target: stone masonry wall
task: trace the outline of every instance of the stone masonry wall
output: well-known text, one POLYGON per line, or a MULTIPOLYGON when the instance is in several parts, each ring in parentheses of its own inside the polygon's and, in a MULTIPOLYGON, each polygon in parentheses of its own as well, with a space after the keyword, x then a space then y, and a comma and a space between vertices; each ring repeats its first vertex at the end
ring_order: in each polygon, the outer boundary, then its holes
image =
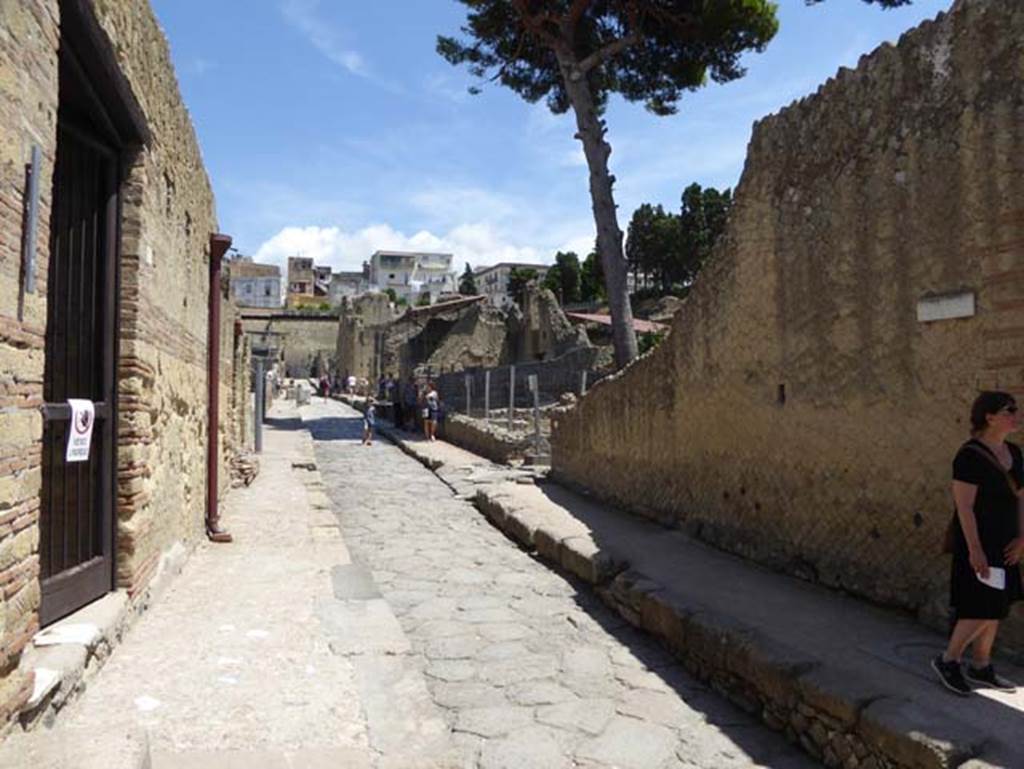
MULTIPOLYGON (((177 541, 189 544, 203 535, 206 465, 208 238, 217 229, 213 198, 191 122, 180 96, 167 45, 148 3, 131 0, 94 0, 94 12, 147 119, 153 141, 136 156, 122 190, 122 244, 118 374, 119 406, 116 505, 117 585, 138 598, 166 550, 177 541)), ((42 401, 50 211, 56 139, 60 6, 57 0, 0 2, 0 734, 31 692, 31 673, 18 667, 22 650, 38 627, 39 586, 38 531, 42 421, 38 409, 42 401), (38 272, 37 293, 28 296, 18 313, 26 165, 33 142, 43 149, 43 161, 36 257, 38 272)), ((246 349, 237 350, 233 335, 234 307, 226 300, 221 311, 228 327, 222 348, 222 464, 244 439, 244 425, 231 410, 246 349)))
MULTIPOLYGON (((206 480, 207 330, 209 278, 209 234, 217 230, 213 196, 191 120, 181 100, 166 41, 148 4, 121 0, 96 0, 96 16, 119 52, 119 62, 145 113, 154 140, 139 154, 130 172, 123 203, 121 326, 119 373, 120 404, 117 550, 118 583, 134 594, 143 589, 159 563, 160 554, 180 539, 193 540, 203 533, 206 480)), ((227 403, 229 391, 222 367, 221 403, 227 403)))
MULTIPOLYGON (((885 45, 808 97, 756 125, 727 234, 661 347, 595 388, 557 426, 552 439, 554 475, 641 514, 683 525, 707 542, 777 568, 890 605, 911 609, 940 627, 945 618, 949 559, 938 554, 942 532, 953 511, 949 490, 952 457, 968 431, 968 407, 980 387, 1024 390, 1024 146, 1024 6, 1015 0, 958 0, 951 12, 904 35, 898 46, 885 45), (975 317, 921 323, 915 313, 921 297, 974 291, 978 308, 975 317)), ((1002 635, 1004 648, 1024 650, 1024 624, 1019 614, 1002 635)))
MULTIPOLYGON (((40 599, 38 559, 42 420, 38 407, 42 404, 46 313, 45 293, 48 241, 42 234, 37 240, 38 291, 25 297, 22 315, 19 319, 19 292, 26 166, 30 159, 33 142, 43 147, 43 179, 49 179, 53 169, 57 107, 56 2, 20 4, 0 2, 0 732, 29 696, 33 681, 29 671, 18 669, 22 651, 38 628, 37 611, 40 599)), ((51 192, 44 183, 40 188, 39 232, 47 232, 50 210, 51 192)))
POLYGON ((276 314, 260 317, 250 314, 244 314, 243 328, 247 333, 256 334, 268 332, 282 335, 274 338, 283 349, 285 365, 289 376, 300 377, 309 377, 318 354, 328 361, 333 361, 336 355, 338 327, 339 320, 337 316, 329 315, 317 316, 276 314))

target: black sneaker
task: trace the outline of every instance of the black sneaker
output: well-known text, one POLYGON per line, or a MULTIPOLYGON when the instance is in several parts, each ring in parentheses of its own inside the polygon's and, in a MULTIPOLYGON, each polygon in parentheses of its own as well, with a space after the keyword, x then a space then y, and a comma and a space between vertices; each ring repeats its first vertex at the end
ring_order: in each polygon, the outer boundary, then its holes
POLYGON ((995 689, 1006 692, 1015 692, 1017 687, 1014 683, 999 675, 995 672, 993 666, 990 664, 982 668, 976 668, 970 665, 967 668, 965 676, 968 680, 986 687, 995 689))
POLYGON ((959 661, 945 661, 940 653, 931 662, 931 667, 935 670, 944 686, 952 692, 960 696, 968 696, 972 690, 964 678, 959 661))

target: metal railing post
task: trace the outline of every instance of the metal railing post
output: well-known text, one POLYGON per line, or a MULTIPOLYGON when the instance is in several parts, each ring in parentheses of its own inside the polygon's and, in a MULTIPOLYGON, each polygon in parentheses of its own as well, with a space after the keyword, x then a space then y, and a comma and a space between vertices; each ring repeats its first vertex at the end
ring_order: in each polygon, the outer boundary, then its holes
POLYGON ((582 396, 586 394, 587 390, 587 372, 585 369, 581 374, 580 395, 582 396))
POLYGON ((528 376, 528 384, 533 396, 534 437, 534 447, 536 456, 540 456, 541 448, 540 414, 539 409, 539 393, 538 378, 536 373, 528 376))
POLYGON ((513 428, 515 401, 515 365, 510 365, 509 392, 509 405, 507 425, 508 431, 512 432, 513 428))
POLYGON ((254 405, 254 449, 256 453, 262 453, 262 425, 264 409, 263 401, 265 396, 264 360, 258 356, 255 360, 254 405))
POLYGON ((471 392, 472 378, 470 374, 466 374, 464 379, 465 383, 466 410, 465 412, 467 417, 471 417, 471 392))
POLYGON ((486 370, 484 376, 484 417, 485 423, 489 423, 490 401, 490 370, 486 370))

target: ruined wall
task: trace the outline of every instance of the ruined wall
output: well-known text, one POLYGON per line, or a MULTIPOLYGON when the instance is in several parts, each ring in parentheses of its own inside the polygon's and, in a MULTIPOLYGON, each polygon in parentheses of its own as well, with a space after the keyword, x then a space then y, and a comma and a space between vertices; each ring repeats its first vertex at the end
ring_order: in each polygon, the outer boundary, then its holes
POLYGON ((342 300, 335 343, 334 370, 336 375, 343 377, 354 374, 357 378, 376 379, 379 375, 377 358, 381 349, 383 330, 395 317, 387 294, 367 294, 355 299, 347 297, 342 300))
MULTIPOLYGON (((213 198, 192 125, 179 93, 166 42, 147 3, 134 0, 97 0, 91 5, 148 124, 153 140, 135 156, 122 188, 118 389, 119 404, 115 536, 118 586, 136 598, 144 591, 164 552, 176 542, 190 543, 202 536, 206 486, 208 234, 217 230, 213 198)), ((0 2, 0 400, 0 589, 0 731, 23 704, 31 687, 31 674, 19 668, 20 653, 38 626, 39 587, 38 530, 42 423, 38 410, 42 397, 52 175, 56 146, 60 12, 58 0, 0 2), (33 142, 42 147, 41 201, 37 241, 38 292, 26 297, 21 318, 18 303, 25 169, 33 142)), ((229 331, 221 351, 222 379, 223 461, 239 440, 236 416, 229 411, 240 359, 229 331)), ((233 308, 226 301, 222 310, 226 323, 233 323, 233 308)))
MULTIPOLYGON (((682 524, 708 542, 778 568, 891 605, 905 607, 940 625, 946 607, 948 560, 936 553, 952 508, 949 491, 951 458, 967 434, 969 405, 979 388, 1024 390, 1024 167, 1024 6, 1015 0, 969 0, 956 3, 954 11, 903 36, 898 47, 885 45, 805 99, 756 125, 726 238, 677 317, 670 338, 648 356, 595 388, 558 426, 552 439, 555 475, 634 511, 682 524), (976 316, 925 323, 917 321, 916 306, 922 297, 967 291, 976 294, 976 316)), ((1024 649, 1024 622, 1016 621, 1002 637, 1008 646, 1024 649)))
POLYGON ((282 350, 287 374, 291 377, 310 377, 318 354, 328 361, 331 369, 336 356, 339 317, 331 315, 312 315, 276 313, 263 316, 243 313, 243 328, 246 333, 255 334, 269 333, 282 350))
POLYGON ((482 302, 464 309, 447 333, 423 363, 432 370, 454 371, 476 367, 496 367, 508 361, 510 345, 505 313, 482 302))
POLYGON ((561 356, 573 350, 592 346, 583 328, 572 324, 566 317, 552 291, 531 283, 524 292, 521 312, 514 309, 510 321, 510 335, 513 341, 512 355, 516 361, 544 360, 561 356))

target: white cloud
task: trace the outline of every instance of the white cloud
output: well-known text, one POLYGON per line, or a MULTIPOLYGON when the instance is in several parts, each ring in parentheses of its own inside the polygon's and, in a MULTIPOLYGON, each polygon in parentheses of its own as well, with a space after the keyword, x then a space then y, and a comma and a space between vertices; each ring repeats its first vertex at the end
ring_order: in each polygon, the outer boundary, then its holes
POLYGON ((407 235, 386 224, 375 224, 353 232, 347 232, 337 227, 299 226, 285 227, 261 245, 254 255, 255 261, 286 266, 288 256, 301 255, 312 258, 318 264, 330 265, 336 270, 358 270, 375 250, 425 250, 452 253, 458 272, 468 262, 475 266, 505 261, 550 262, 556 250, 575 249, 584 256, 593 244, 593 234, 582 234, 539 245, 524 244, 507 237, 487 221, 457 225, 442 236, 426 230, 407 235))
POLYGON ((327 58, 345 69, 352 74, 364 77, 369 77, 367 66, 361 54, 343 43, 339 34, 317 15, 320 0, 286 0, 282 7, 282 11, 287 21, 305 36, 314 47, 327 58))
POLYGON ((409 197, 409 203, 418 213, 443 227, 466 221, 506 221, 521 215, 530 208, 524 206, 521 201, 477 187, 452 184, 436 183, 415 192, 409 197))
POLYGON ((196 76, 201 77, 212 69, 216 67, 216 63, 201 56, 194 56, 186 65, 188 71, 196 76))

